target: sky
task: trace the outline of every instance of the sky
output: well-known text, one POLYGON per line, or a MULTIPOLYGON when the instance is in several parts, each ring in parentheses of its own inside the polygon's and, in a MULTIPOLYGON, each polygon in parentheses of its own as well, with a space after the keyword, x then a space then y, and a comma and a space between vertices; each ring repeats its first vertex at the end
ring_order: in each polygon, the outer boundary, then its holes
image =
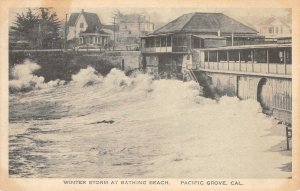
MULTIPOLYGON (((89 12, 97 13, 100 19, 101 23, 106 24, 113 24, 113 13, 117 10, 123 13, 128 14, 133 13, 137 13, 145 15, 150 18, 151 22, 153 22, 158 25, 165 24, 175 19, 183 14, 194 12, 214 12, 223 13, 233 18, 242 22, 247 25, 255 25, 261 22, 265 19, 272 17, 272 16, 286 19, 291 20, 289 16, 289 12, 291 12, 291 9, 277 8, 214 8, 208 8, 210 7, 202 8, 152 8, 129 8, 108 7, 104 8, 84 8, 84 11, 89 12)), ((54 7, 54 9, 58 15, 61 20, 65 21, 65 15, 68 14, 68 16, 73 12, 80 12, 83 8, 74 8, 70 9, 58 8, 54 7)), ((12 24, 15 19, 15 15, 25 10, 23 9, 11 9, 9 19, 12 24)))

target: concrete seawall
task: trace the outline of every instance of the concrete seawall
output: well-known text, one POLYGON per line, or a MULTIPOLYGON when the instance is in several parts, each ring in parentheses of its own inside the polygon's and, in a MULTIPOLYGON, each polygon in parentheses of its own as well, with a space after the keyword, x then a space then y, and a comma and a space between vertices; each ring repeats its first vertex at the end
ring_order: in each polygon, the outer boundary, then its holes
POLYGON ((292 122, 292 78, 284 78, 268 76, 256 76, 244 75, 232 74, 218 73, 202 71, 194 71, 198 81, 203 86, 208 97, 217 97, 225 95, 230 96, 236 96, 242 99, 250 99, 257 100, 266 111, 270 113, 277 118, 285 122, 290 123, 292 122))
MULTIPOLYGON (((29 59, 34 62, 40 65, 42 67, 34 74, 45 77, 45 81, 60 79, 68 81, 71 80, 71 75, 78 73, 80 69, 90 66, 94 67, 97 71, 103 75, 105 75, 113 68, 118 68, 127 72, 139 68, 140 56, 140 51, 115 51, 97 52, 93 51, 87 52, 79 52, 71 51, 67 52, 59 51, 11 51, 9 54, 9 67, 11 72, 13 67, 17 64, 22 64, 25 59, 29 59)), ((11 74, 10 77, 11 80, 11 74)))

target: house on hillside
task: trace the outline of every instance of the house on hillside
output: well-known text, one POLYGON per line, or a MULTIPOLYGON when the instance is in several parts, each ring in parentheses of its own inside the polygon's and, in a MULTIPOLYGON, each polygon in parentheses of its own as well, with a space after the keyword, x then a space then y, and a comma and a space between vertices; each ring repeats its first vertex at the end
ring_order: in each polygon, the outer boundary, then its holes
POLYGON ((67 25, 68 29, 67 38, 68 41, 71 41, 76 45, 105 46, 111 38, 112 34, 112 31, 108 28, 106 28, 106 25, 101 24, 100 20, 97 14, 96 13, 92 13, 86 12, 83 10, 79 13, 72 13, 69 18, 67 25))
POLYGON ((117 21, 119 37, 118 38, 118 42, 127 44, 134 43, 139 43, 140 39, 140 37, 150 33, 154 31, 154 25, 150 20, 150 19, 145 16, 138 14, 123 14, 119 12, 117 15, 117 21))
POLYGON ((180 73, 183 66, 195 61, 200 57, 195 55, 196 49, 226 46, 250 44, 263 38, 264 37, 258 35, 258 31, 248 26, 221 13, 202 13, 196 12, 183 15, 151 33, 142 37, 141 36, 142 66, 146 71, 155 75, 159 75, 165 72, 175 74, 180 73))
POLYGON ((278 18, 272 17, 271 17, 258 24, 257 27, 259 34, 263 35, 268 38, 285 37, 290 37, 292 33, 291 25, 278 18))

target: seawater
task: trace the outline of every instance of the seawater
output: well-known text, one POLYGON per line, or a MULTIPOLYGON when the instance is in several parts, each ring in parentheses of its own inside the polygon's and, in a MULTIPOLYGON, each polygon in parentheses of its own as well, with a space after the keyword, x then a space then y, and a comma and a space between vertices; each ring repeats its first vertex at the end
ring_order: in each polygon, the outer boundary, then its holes
POLYGON ((280 142, 284 142, 285 138, 283 133, 273 135, 270 130, 277 124, 276 120, 263 114, 260 105, 254 100, 246 100, 242 101, 235 97, 223 97, 217 101, 201 96, 201 88, 194 82, 184 82, 176 80, 155 80, 150 76, 139 72, 127 77, 122 71, 113 68, 107 76, 102 76, 96 72, 94 68, 88 67, 73 75, 69 83, 58 79, 54 81, 46 82, 42 76, 37 76, 32 73, 40 68, 37 64, 28 60, 11 70, 13 78, 10 82, 9 113, 9 173, 11 177, 17 177, 94 178, 227 178, 278 178, 291 176, 291 172, 283 170, 284 165, 291 162, 291 156, 281 153, 282 148, 276 147, 280 142))

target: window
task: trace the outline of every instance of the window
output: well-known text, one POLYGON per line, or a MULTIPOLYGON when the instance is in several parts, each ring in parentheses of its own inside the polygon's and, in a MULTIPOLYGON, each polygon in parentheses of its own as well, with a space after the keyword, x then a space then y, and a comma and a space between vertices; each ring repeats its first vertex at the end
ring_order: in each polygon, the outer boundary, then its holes
POLYGON ((279 49, 273 48, 275 49, 269 49, 269 63, 282 63, 284 62, 283 53, 284 55, 283 50, 284 49, 279 49))
POLYGON ((218 57, 219 55, 219 61, 221 62, 224 61, 222 62, 226 61, 227 63, 227 52, 225 51, 220 51, 218 57))
POLYGON ((162 47, 166 47, 166 41, 167 41, 165 36, 161 37, 161 45, 162 47))
POLYGON ((84 28, 84 23, 80 23, 80 28, 84 28))
POLYGON ((240 61, 239 60, 239 51, 234 50, 230 50, 232 51, 229 51, 229 61, 236 62, 240 61))
POLYGON ((218 62, 217 57, 217 51, 211 51, 209 54, 209 58, 210 62, 218 62))
POLYGON ((274 27, 269 27, 269 33, 272 34, 274 33, 274 27))
POLYGON ((127 25, 125 25, 125 29, 127 29, 127 25))
POLYGON ((259 63, 267 63, 267 50, 265 49, 255 49, 254 52, 254 62, 259 63))
POLYGON ((128 34, 131 34, 131 30, 130 31, 129 29, 128 34))

